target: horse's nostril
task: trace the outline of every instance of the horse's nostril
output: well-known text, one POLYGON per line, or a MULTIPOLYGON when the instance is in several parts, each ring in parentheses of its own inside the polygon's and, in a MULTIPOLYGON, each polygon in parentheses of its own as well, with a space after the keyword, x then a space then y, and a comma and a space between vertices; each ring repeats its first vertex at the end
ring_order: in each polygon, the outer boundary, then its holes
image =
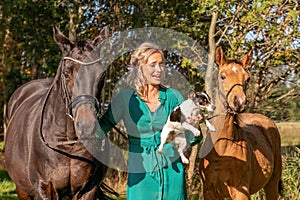
POLYGON ((234 105, 237 109, 240 105, 240 104, 238 99, 235 95, 234 98, 234 105))
POLYGON ((94 123, 88 121, 80 120, 75 123, 76 125, 76 132, 78 133, 82 133, 91 134, 94 129, 94 123))
POLYGON ((236 112, 240 112, 244 111, 246 103, 246 99, 240 98, 239 99, 236 95, 233 100, 233 103, 234 109, 236 112))
POLYGON ((234 102, 234 110, 238 112, 239 112, 242 106, 241 102, 237 96, 235 96, 234 99, 233 104, 234 102))
POLYGON ((83 126, 84 122, 82 121, 77 121, 76 124, 77 129, 81 130, 82 129, 84 125, 83 126))

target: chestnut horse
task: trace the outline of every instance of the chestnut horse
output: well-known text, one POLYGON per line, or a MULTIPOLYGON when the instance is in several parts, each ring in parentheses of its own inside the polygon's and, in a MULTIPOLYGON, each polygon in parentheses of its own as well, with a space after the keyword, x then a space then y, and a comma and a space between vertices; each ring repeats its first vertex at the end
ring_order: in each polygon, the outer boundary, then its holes
POLYGON ((263 187, 267 200, 273 200, 278 199, 282 189, 281 180, 282 167, 281 152, 281 141, 279 132, 275 124, 268 118, 260 114, 242 113, 245 109, 246 101, 245 89, 249 76, 246 70, 251 63, 252 57, 252 51, 243 56, 240 61, 234 60, 226 60, 221 47, 216 48, 216 62, 218 66, 218 89, 216 97, 216 105, 215 116, 212 120, 212 124, 216 127, 216 132, 208 133, 205 141, 201 149, 200 172, 203 182, 203 194, 205 200, 223 199, 230 196, 233 200, 246 200, 250 199, 250 195, 256 193, 263 187))
POLYGON ((96 107, 97 97, 102 89, 100 84, 105 70, 98 61, 83 63, 86 59, 91 57, 96 48, 108 35, 108 28, 103 29, 98 37, 92 41, 86 40, 71 42, 57 27, 53 27, 54 39, 62 51, 63 56, 54 78, 34 80, 18 88, 11 97, 8 106, 9 121, 5 145, 5 152, 6 168, 10 177, 15 183, 18 196, 20 200, 35 199, 102 199, 104 195, 100 186, 108 168, 96 160, 79 139, 83 137, 89 138, 93 145, 101 145, 95 138, 96 107), (75 117, 70 119, 69 114, 75 117), (89 71, 93 68, 97 71, 89 71))

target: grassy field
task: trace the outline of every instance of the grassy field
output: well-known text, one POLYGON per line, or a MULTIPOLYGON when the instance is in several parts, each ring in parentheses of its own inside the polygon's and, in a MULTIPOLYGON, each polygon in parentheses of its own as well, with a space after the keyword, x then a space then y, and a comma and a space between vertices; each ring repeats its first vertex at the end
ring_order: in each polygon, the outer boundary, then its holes
POLYGON ((276 123, 277 126, 281 135, 281 142, 282 146, 291 146, 300 145, 300 121, 296 121, 298 122, 280 122, 276 123))
MULTIPOLYGON (((283 154, 283 175, 282 177, 284 185, 285 190, 284 195, 284 200, 300 200, 299 184, 300 186, 300 148, 299 150, 300 142, 300 122, 279 122, 275 124, 278 126, 281 135, 283 154)), ((3 155, 3 141, 0 144, 0 199, 7 200, 18 200, 17 196, 15 192, 15 186, 13 182, 9 178, 7 173, 4 168, 3 155)), ((264 193, 260 192, 250 197, 253 200, 264 200, 264 193)), ((190 199, 198 200, 202 198, 198 196, 190 199)), ((123 197, 118 200, 124 199, 123 197)))

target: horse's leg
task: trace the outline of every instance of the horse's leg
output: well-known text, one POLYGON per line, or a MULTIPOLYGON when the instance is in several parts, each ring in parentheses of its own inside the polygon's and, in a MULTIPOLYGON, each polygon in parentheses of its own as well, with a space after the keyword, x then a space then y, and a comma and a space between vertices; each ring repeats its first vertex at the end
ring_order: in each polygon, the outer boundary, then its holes
POLYGON ((279 199, 280 194, 279 190, 281 190, 282 189, 280 177, 279 180, 277 177, 276 179, 272 177, 271 178, 264 188, 264 189, 266 196, 266 200, 275 200, 279 199))
POLYGON ((78 194, 77 194, 71 199, 74 200, 93 200, 98 198, 96 198, 97 194, 96 196, 97 192, 97 188, 96 186, 94 187, 89 191, 84 194, 79 198, 78 199, 78 194))
POLYGON ((250 195, 249 190, 246 186, 242 186, 242 185, 238 187, 228 186, 227 186, 230 196, 232 199, 233 200, 250 200, 250 195))
POLYGON ((16 191, 19 199, 22 200, 32 200, 35 198, 33 197, 19 187, 17 185, 16 187, 16 191))
POLYGON ((39 188, 38 186, 35 190, 36 194, 35 199, 38 200, 42 200, 46 199, 57 200, 59 199, 59 196, 57 192, 54 188, 52 183, 51 182, 47 183, 40 181, 39 184, 39 188))
POLYGON ((213 193, 209 191, 205 191, 204 193, 203 191, 203 196, 204 200, 220 200, 220 198, 217 198, 213 193))
MULTIPOLYGON (((282 162, 281 157, 280 142, 277 141, 277 148, 275 149, 274 156, 274 166, 272 175, 268 182, 264 187, 264 189, 266 196, 266 200, 277 200, 281 194, 283 189, 282 186, 282 182, 281 178, 282 174, 282 162)), ((277 130, 277 134, 279 138, 279 134, 277 130)))
POLYGON ((218 200, 222 199, 218 197, 214 191, 212 191, 209 189, 208 188, 205 183, 204 185, 203 183, 203 196, 204 200, 218 200))

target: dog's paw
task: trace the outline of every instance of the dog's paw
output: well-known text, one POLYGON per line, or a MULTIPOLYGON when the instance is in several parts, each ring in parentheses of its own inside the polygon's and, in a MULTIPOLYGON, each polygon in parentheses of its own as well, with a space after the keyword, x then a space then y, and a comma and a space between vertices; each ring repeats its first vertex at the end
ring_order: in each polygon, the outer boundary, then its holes
POLYGON ((189 159, 185 157, 181 157, 182 163, 185 164, 189 164, 189 159))
POLYGON ((201 132, 199 130, 195 132, 194 133, 195 138, 196 137, 200 136, 201 132))
POLYGON ((216 131, 215 127, 207 120, 205 120, 206 126, 208 127, 209 131, 214 132, 216 131))

